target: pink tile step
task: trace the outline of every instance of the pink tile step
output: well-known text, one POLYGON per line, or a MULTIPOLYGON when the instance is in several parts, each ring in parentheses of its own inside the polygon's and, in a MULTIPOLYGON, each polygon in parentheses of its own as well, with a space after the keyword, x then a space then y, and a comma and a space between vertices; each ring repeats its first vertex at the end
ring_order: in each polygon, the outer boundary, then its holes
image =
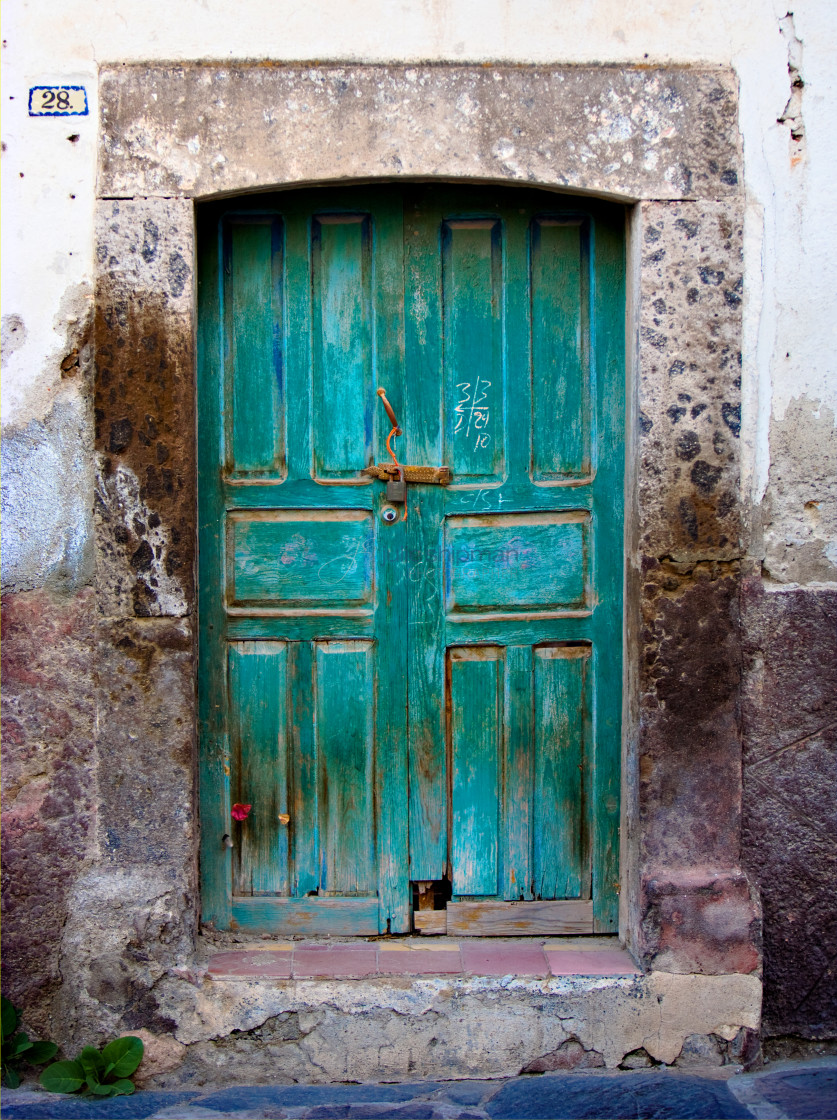
POLYGON ((423 975, 454 974, 463 972, 462 959, 458 948, 430 950, 426 949, 412 949, 405 951, 393 951, 381 948, 378 954, 378 970, 380 975, 423 975))
POLYGON ((267 979, 359 979, 376 975, 392 976, 453 975, 463 973, 486 976, 616 976, 635 975, 640 973, 625 950, 600 945, 590 949, 571 943, 565 948, 559 943, 527 940, 499 941, 478 939, 425 944, 414 939, 409 941, 366 942, 341 942, 330 945, 319 942, 282 943, 270 948, 238 950, 218 954, 209 961, 208 977, 218 980, 267 979))
POLYGON ((332 947, 303 945, 294 949, 293 960, 293 977, 298 978, 362 978, 377 974, 377 945, 368 943, 340 944, 332 947))
POLYGON ((553 950, 546 948, 545 953, 553 976, 582 975, 593 975, 610 976, 636 974, 640 972, 627 952, 621 949, 589 950, 553 950))
POLYGON ((292 950, 233 951, 216 955, 211 959, 207 974, 214 979, 241 979, 245 978, 264 979, 286 979, 291 977, 292 950))
POLYGON ((548 976, 549 968, 541 943, 504 942, 506 943, 467 942, 463 940, 460 945, 462 958, 465 971, 473 975, 492 976, 518 975, 523 976, 548 976))

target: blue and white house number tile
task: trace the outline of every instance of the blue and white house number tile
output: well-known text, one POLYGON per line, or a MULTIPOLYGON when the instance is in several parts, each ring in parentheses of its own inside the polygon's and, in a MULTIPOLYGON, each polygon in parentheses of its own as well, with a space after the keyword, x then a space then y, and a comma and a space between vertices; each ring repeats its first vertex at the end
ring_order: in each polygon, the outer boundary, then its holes
POLYGON ((89 115, 88 102, 85 88, 81 86, 71 86, 52 85, 32 87, 29 92, 29 116, 72 116, 89 115))

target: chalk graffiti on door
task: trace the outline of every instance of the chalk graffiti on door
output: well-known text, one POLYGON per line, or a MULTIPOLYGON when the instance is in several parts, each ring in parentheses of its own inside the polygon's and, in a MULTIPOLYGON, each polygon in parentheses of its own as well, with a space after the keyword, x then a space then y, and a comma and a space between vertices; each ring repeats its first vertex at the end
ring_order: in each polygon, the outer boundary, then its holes
POLYGON ((473 450, 488 446, 491 440, 491 434, 484 430, 488 427, 491 416, 491 408, 487 402, 491 381, 477 376, 471 392, 472 382, 457 383, 456 387, 462 394, 455 408, 457 418, 454 433, 462 432, 466 439, 474 437, 473 450))

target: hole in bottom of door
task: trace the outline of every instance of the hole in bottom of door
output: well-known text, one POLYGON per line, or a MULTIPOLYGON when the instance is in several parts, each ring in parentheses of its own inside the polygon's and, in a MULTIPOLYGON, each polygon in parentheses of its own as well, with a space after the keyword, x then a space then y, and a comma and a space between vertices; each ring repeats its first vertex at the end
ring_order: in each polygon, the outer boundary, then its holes
POLYGON ((445 910, 448 902, 452 899, 452 883, 446 876, 438 880, 411 881, 412 897, 413 911, 445 910))

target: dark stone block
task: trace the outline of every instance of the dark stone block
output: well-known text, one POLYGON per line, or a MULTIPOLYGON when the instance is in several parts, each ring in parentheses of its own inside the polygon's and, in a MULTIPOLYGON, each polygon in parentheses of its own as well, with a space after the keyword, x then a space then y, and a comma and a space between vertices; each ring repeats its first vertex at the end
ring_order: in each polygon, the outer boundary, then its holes
POLYGON ((643 632, 640 769, 640 810, 643 829, 643 863, 658 876, 662 869, 697 866, 731 869, 737 866, 739 855, 741 746, 737 712, 740 666, 738 590, 740 569, 737 563, 677 563, 669 557, 659 560, 650 557, 645 560, 642 604, 643 632))
POLYGON ((67 918, 67 894, 84 859, 94 819, 93 729, 95 712, 91 659, 93 594, 88 590, 67 598, 43 590, 2 597, 3 710, 3 993, 26 1010, 26 1025, 49 1034, 49 999, 60 983, 59 958, 62 931, 67 918))
POLYGON ((437 1090, 442 1086, 431 1082, 377 1085, 373 1084, 271 1086, 236 1087, 217 1091, 200 1097, 200 1106, 219 1111, 234 1111, 238 1109, 263 1109, 285 1107, 337 1107, 376 1102, 407 1102, 437 1090))
POLYGON ((566 1075, 546 1075, 540 1078, 523 1079, 509 1083, 484 1106, 490 1117, 553 1120, 623 1120, 627 1117, 723 1120, 734 1118, 749 1120, 752 1114, 736 1100, 724 1083, 669 1073, 636 1073, 613 1077, 566 1075))
POLYGON ((758 1077, 757 1084, 759 1093, 779 1108, 784 1115, 794 1117, 794 1120, 831 1120, 837 1113, 837 1065, 812 1069, 790 1069, 763 1074, 758 1077))
POLYGON ((99 1100, 77 1096, 66 1096, 44 1092, 42 1100, 28 1100, 24 1103, 5 1104, 2 1110, 3 1120, 100 1120, 142 1120, 165 1108, 172 1107, 193 1100, 196 1094, 192 1092, 160 1091, 144 1091, 132 1095, 99 1100))
POLYGON ((837 916, 833 904, 833 889, 837 876, 837 839, 834 825, 837 783, 837 591, 800 589, 766 593, 760 579, 746 582, 743 597, 743 633, 745 664, 743 699, 744 757, 744 795, 742 833, 743 863, 759 886, 764 914, 764 981, 763 1033, 767 1036, 795 1034, 808 1039, 837 1037, 837 916))
POLYGON ((188 615, 193 595, 195 460, 192 320, 189 307, 191 243, 191 212, 173 203, 105 202, 98 236, 107 242, 110 256, 120 267, 100 272, 97 289, 97 312, 94 329, 96 445, 101 457, 96 506, 99 603, 106 616, 188 615))
POLYGON ((193 672, 191 622, 186 619, 149 619, 100 622, 99 626, 99 681, 103 703, 99 716, 98 745, 100 764, 99 788, 101 800, 98 819, 104 853, 112 864, 140 866, 171 864, 175 875, 192 863, 194 843, 193 767, 194 749, 193 672))
POLYGON ((720 974, 732 972, 751 973, 759 967, 760 917, 758 906, 745 875, 740 872, 720 873, 700 868, 695 868, 668 876, 644 880, 642 893, 643 915, 643 957, 649 966, 677 972, 720 974))
POLYGON ((445 1083, 442 1096, 445 1101, 466 1105, 477 1105, 496 1091, 497 1083, 488 1081, 463 1081, 459 1082, 449 1082, 445 1083))

